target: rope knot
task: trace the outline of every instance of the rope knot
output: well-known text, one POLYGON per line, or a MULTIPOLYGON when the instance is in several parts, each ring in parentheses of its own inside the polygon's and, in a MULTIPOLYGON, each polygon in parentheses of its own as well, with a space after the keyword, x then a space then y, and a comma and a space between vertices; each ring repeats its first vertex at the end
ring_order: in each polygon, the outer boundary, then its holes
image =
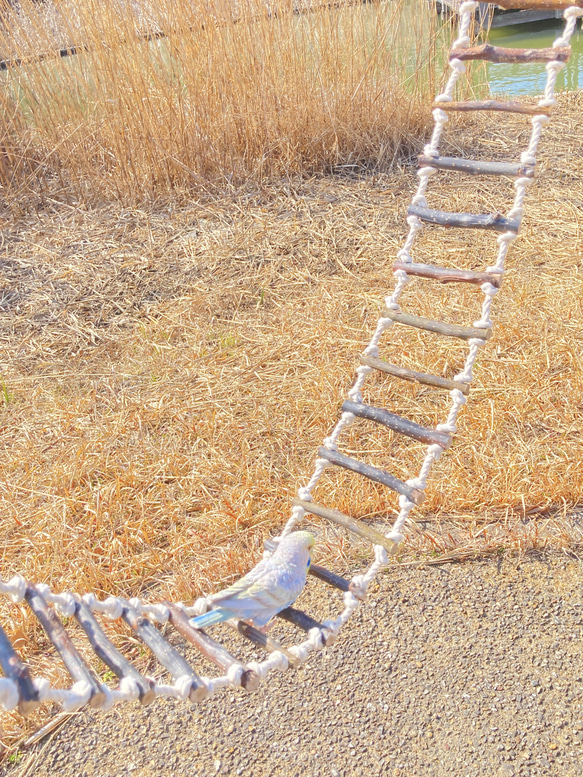
POLYGON ((365 601, 367 594, 367 584, 365 579, 363 575, 357 575, 352 578, 350 583, 349 588, 350 593, 360 601, 365 601))

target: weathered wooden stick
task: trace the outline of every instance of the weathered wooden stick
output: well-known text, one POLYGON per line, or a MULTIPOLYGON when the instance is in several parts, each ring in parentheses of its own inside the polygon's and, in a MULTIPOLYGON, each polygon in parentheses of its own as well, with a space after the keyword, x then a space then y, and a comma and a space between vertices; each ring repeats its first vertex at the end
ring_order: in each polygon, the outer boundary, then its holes
POLYGON ((19 698, 18 709, 21 715, 26 716, 39 706, 40 703, 38 693, 34 687, 32 680, 27 667, 15 651, 8 637, 0 626, 0 665, 5 676, 15 682, 18 688, 19 698))
POLYGON ((449 56, 450 60, 454 59, 465 60, 481 60, 496 63, 527 63, 532 62, 536 63, 554 61, 567 62, 571 55, 571 46, 553 48, 527 49, 498 47, 487 43, 478 46, 463 48, 452 49, 449 56))
POLYGON ((319 629, 324 646, 331 646, 335 641, 335 635, 327 628, 322 624, 304 612, 292 607, 288 607, 278 613, 277 617, 281 618, 291 623, 307 633, 314 628, 319 629))
MULTIPOLYGON (((196 647, 210 661, 226 672, 233 666, 241 666, 241 663, 218 642, 210 637, 202 630, 196 629, 190 624, 188 616, 176 604, 166 601, 162 603, 168 608, 170 615, 170 621, 173 626, 185 639, 196 647)), ((260 679, 254 670, 243 668, 241 679, 241 686, 248 691, 254 691, 259 687, 260 679)))
POLYGON ((430 167, 475 175, 499 175, 513 177, 522 177, 533 178, 535 169, 534 165, 525 165, 501 162, 469 160, 453 157, 434 157, 422 155, 418 155, 418 163, 420 167, 430 167))
MULTIPOLYGON (((340 591, 347 592, 351 590, 351 584, 348 580, 325 568, 311 563, 308 573, 340 591)), ((276 547, 276 543, 269 539, 264 542, 264 548, 272 553, 276 547)))
POLYGON ((25 595, 25 598, 49 639, 59 654, 67 670, 75 682, 84 681, 91 687, 91 694, 89 705, 93 707, 99 707, 105 700, 105 693, 90 667, 86 664, 76 648, 57 615, 33 585, 28 585, 25 595))
POLYGON ((367 405, 346 400, 342 406, 342 410, 353 414, 359 417, 374 421, 396 432, 428 444, 437 444, 446 450, 451 444, 453 438, 450 434, 425 427, 414 422, 403 418, 386 410, 367 405))
POLYGON ((505 10, 565 10, 570 7, 575 6, 579 8, 583 8, 583 0, 485 0, 486 4, 494 4, 505 10))
POLYGON ((506 218, 500 214, 473 214, 444 212, 410 204, 407 214, 416 216, 426 222, 448 227, 469 228, 491 230, 499 232, 511 231, 517 233, 520 226, 520 220, 506 218))
POLYGON ((254 644, 270 652, 278 651, 284 654, 288 660, 290 666, 295 669, 299 668, 301 664, 300 660, 295 655, 285 648, 277 641, 273 639, 244 621, 233 619, 225 622, 254 644))
POLYGON ((397 261, 393 265, 393 271, 401 270, 412 276, 420 277, 435 280, 441 283, 458 282, 480 285, 487 282, 498 288, 500 287, 502 278, 502 272, 480 272, 450 268, 424 264, 410 263, 397 261))
POLYGON ((342 454, 337 451, 333 451, 321 446, 318 450, 318 456, 329 461, 334 465, 342 467, 383 485, 405 496, 413 502, 418 505, 424 501, 425 497, 424 493, 418 489, 409 486, 399 479, 382 469, 366 464, 346 455, 342 454))
POLYGON ((309 513, 325 519, 342 526, 357 535, 375 545, 381 545, 390 555, 394 555, 397 551, 398 544, 387 537, 377 530, 337 510, 328 508, 319 504, 302 500, 298 498, 294 498, 293 505, 301 507, 309 513))
POLYGON ((551 112, 551 108, 547 106, 541 106, 517 102, 507 102, 492 100, 484 100, 486 101, 440 102, 435 102, 432 107, 434 109, 439 108, 447 112, 490 111, 505 112, 528 115, 543 115, 550 116, 551 112))
POLYGON ((85 633, 94 652, 114 673, 120 680, 127 677, 134 681, 138 689, 140 702, 144 705, 151 703, 156 697, 152 682, 140 674, 124 655, 120 653, 110 641, 88 607, 82 602, 78 600, 75 614, 75 618, 85 633))
POLYGON ((399 323, 443 335, 467 340, 476 338, 486 340, 491 337, 492 330, 488 328, 479 328, 450 324, 443 322, 429 319, 411 314, 394 311, 386 308, 383 312, 383 316, 399 323))
POLYGON ((141 615, 130 605, 129 601, 120 599, 123 606, 122 618, 153 653, 161 664, 167 669, 175 680, 185 676, 189 677, 192 682, 189 697, 191 701, 202 701, 208 694, 208 690, 199 677, 180 653, 168 643, 159 630, 145 617, 141 615))
POLYGON ((459 389, 465 395, 469 394, 470 388, 470 384, 416 371, 388 363, 375 357, 360 356, 360 363, 383 372, 392 376, 413 382, 417 382, 422 384, 449 390, 459 389))

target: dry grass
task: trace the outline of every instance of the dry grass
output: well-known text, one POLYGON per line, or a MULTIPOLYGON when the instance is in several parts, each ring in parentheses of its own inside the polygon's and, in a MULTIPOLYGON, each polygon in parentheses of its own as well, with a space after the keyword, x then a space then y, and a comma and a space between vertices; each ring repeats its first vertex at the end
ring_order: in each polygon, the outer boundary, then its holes
POLYGON ((39 4, 21 0, 19 12, 7 9, 0 30, 0 58, 28 63, 0 74, 0 141, 3 147, 0 183, 9 195, 29 191, 36 197, 73 188, 85 202, 99 193, 137 203, 170 191, 223 189, 225 184, 364 166, 386 169, 401 152, 410 148, 429 121, 428 104, 435 90, 434 72, 444 40, 435 36, 436 15, 425 0, 393 0, 364 4, 341 0, 336 9, 292 0, 196 3, 186 0, 162 0, 119 3, 112 0, 59 0, 39 4), (88 50, 64 59, 52 55, 36 62, 38 55, 83 43, 88 50))
MULTIPOLYGON (((404 212, 415 181, 411 167, 391 175, 357 180, 315 179, 263 189, 251 187, 181 208, 159 205, 151 209, 51 205, 17 221, 5 217, 1 260, 4 271, 2 343, 6 366, 2 374, 0 512, 3 577, 16 571, 59 588, 188 600, 245 571, 260 552, 262 537, 281 528, 297 485, 305 481, 317 446, 333 424, 360 351, 375 324, 384 292, 391 284, 390 265, 404 234, 404 212)), ((582 536, 573 508, 582 500, 583 466, 581 455, 583 299, 583 159, 580 128, 583 94, 565 96, 543 142, 539 176, 533 188, 521 238, 513 248, 504 288, 495 303, 496 332, 479 362, 470 400, 461 420, 459 437, 436 469, 422 513, 429 531, 410 540, 405 560, 434 551, 467 555, 509 547, 575 546, 582 536)), ((526 139, 526 121, 488 119, 451 129, 449 151, 486 158, 509 158, 526 139)), ((396 328, 382 347, 385 359, 450 376, 461 366, 463 346, 396 328)), ((342 447, 403 477, 417 472, 423 447, 362 424, 342 440, 342 447)), ((506 207, 512 190, 509 182, 442 175, 431 190, 430 205, 477 212, 506 207)), ((427 229, 416 253, 419 259, 463 267, 484 267, 492 258, 496 236, 427 229)), ((479 291, 418 281, 406 290, 403 308, 469 324, 479 314, 479 291)), ((355 477, 330 474, 316 494, 329 505, 378 520, 394 514, 395 500, 385 491, 355 477)), ((442 419, 447 398, 439 392, 377 377, 370 382, 367 399, 428 424, 442 419)), ((34 668, 58 679, 58 664, 26 610, 2 605, 2 622, 34 668)), ((322 530, 317 556, 344 572, 364 550, 338 533, 322 530)), ((12 716, 5 721, 6 738, 18 736, 20 722, 12 716)), ((133 656, 138 648, 119 632, 118 638, 133 656)))

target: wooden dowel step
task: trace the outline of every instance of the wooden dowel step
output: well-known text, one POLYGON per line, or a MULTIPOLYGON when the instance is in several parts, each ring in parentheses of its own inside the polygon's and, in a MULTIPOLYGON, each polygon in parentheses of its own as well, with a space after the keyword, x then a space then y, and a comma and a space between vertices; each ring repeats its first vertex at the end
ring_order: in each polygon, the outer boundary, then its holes
POLYGON ((498 112, 503 112, 527 115, 541 115, 550 116, 551 112, 551 108, 547 106, 541 106, 519 102, 488 100, 483 101, 467 101, 457 102, 451 101, 437 102, 433 103, 432 109, 439 108, 447 112, 491 111, 498 112))
POLYGON ((412 314, 394 311, 386 308, 383 312, 383 316, 399 323, 443 335, 467 340, 476 338, 479 339, 488 340, 491 336, 492 330, 488 328, 477 328, 451 324, 444 322, 436 321, 412 314))
POLYGON ((140 702, 144 705, 151 703, 156 697, 152 682, 141 675, 129 661, 115 647, 109 640, 87 605, 82 602, 78 602, 74 616, 85 633, 94 652, 114 673, 120 680, 128 678, 134 681, 138 689, 140 702))
POLYGON ((324 646, 331 646, 335 640, 335 635, 322 624, 304 612, 292 607, 288 607, 278 613, 277 617, 281 618, 291 623, 307 633, 314 628, 318 628, 321 634, 324 646))
POLYGON ((105 701, 105 694, 99 682, 91 669, 85 662, 77 650, 56 613, 33 585, 28 585, 25 595, 26 600, 49 639, 59 654, 67 670, 75 682, 83 681, 89 684, 91 691, 89 706, 98 707, 105 701))
POLYGON ((501 162, 470 160, 453 157, 434 157, 422 155, 418 155, 418 162, 419 166, 465 173, 472 175, 497 175, 513 177, 519 177, 534 178, 535 165, 526 165, 501 162))
POLYGON ((517 219, 509 219, 499 214, 473 214, 444 212, 410 204, 408 208, 408 215, 413 215, 426 222, 447 227, 482 229, 500 232, 511 231, 517 233, 521 222, 517 219))
POLYGON ((385 536, 380 532, 358 520, 346 515, 338 510, 333 509, 311 502, 295 498, 293 501, 294 506, 300 506, 309 513, 325 519, 342 526, 358 536, 370 542, 375 545, 381 545, 390 555, 394 555, 397 551, 397 543, 385 536))
MULTIPOLYGON (((311 563, 308 573, 331 586, 343 592, 347 592, 351 590, 351 586, 350 581, 325 568, 311 563)), ((272 553, 276 548, 276 543, 269 539, 264 542, 264 548, 272 553)))
POLYGON ((290 666, 295 669, 299 668, 301 663, 297 657, 278 642, 244 621, 233 619, 225 622, 254 644, 270 652, 278 651, 283 653, 288 660, 290 666))
MULTIPOLYGON (((181 608, 170 602, 166 601, 162 603, 168 608, 170 615, 170 622, 174 627, 188 642, 192 644, 210 661, 226 672, 233 666, 242 666, 240 662, 218 642, 210 637, 202 630, 194 628, 190 623, 188 617, 181 608)), ((255 671, 244 668, 241 678, 241 686, 248 691, 254 691, 259 687, 260 679, 255 671)))
POLYGON ((469 394, 470 384, 416 371, 388 363, 375 357, 364 356, 360 356, 360 363, 385 373, 405 380, 448 390, 458 389, 465 395, 469 394))
POLYGON ((382 469, 366 464, 346 455, 342 454, 337 451, 333 451, 321 446, 318 450, 318 456, 329 461, 331 463, 356 473, 381 484, 406 497, 415 504, 419 505, 424 501, 425 497, 424 493, 418 489, 411 487, 399 479, 382 469))
POLYGON ((5 677, 12 680, 18 686, 19 700, 18 709, 21 715, 26 716, 36 709, 40 704, 38 693, 34 687, 30 674, 27 667, 16 652, 4 630, 0 626, 0 666, 5 677))
POLYGON ((553 48, 527 49, 499 47, 486 43, 481 45, 472 47, 452 49, 449 55, 450 60, 455 59, 471 61, 472 60, 480 60, 495 63, 539 63, 553 61, 567 62, 571 55, 571 46, 553 48))
POLYGON ((425 427, 388 411, 361 403, 346 400, 341 407, 343 411, 352 413, 356 416, 378 423, 396 432, 421 442, 429 444, 437 444, 446 450, 451 444, 453 438, 450 434, 425 427))
POLYGON ((491 5, 493 4, 505 10, 565 10, 570 7, 575 6, 579 8, 583 8, 583 0, 485 0, 486 4, 491 5))
POLYGON ((500 288, 503 273, 499 272, 480 272, 443 267, 432 265, 412 263, 408 263, 397 261, 393 264, 393 271, 401 270, 412 276, 420 277, 435 280, 441 283, 459 282, 480 285, 486 282, 491 284, 497 288, 500 288))
POLYGON ((141 615, 130 605, 129 601, 120 599, 123 607, 122 618, 153 653, 161 664, 166 668, 175 680, 185 676, 189 677, 192 682, 189 697, 191 701, 200 701, 206 697, 208 693, 207 689, 199 677, 180 653, 168 643, 161 633, 146 617, 141 615))

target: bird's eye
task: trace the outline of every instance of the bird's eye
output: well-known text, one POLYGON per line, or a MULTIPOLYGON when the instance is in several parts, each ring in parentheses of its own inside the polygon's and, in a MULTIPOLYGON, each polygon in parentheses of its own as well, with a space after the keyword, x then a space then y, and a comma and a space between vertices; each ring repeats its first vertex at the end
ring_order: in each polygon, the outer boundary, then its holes
POLYGON ((309 570, 309 568, 311 564, 311 559, 309 558, 307 562, 307 567, 309 570))

